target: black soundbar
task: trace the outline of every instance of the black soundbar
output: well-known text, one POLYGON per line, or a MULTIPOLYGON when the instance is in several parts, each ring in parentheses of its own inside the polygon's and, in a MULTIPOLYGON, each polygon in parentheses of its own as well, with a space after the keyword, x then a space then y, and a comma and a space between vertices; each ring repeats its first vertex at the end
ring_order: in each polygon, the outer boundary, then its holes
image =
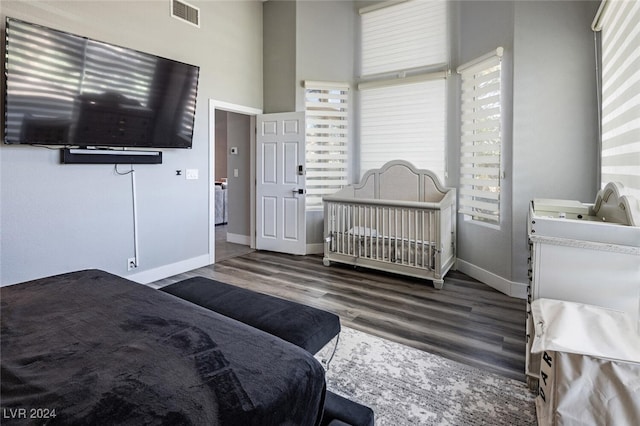
POLYGON ((65 164, 162 164, 162 151, 141 151, 119 150, 91 149, 85 149, 65 148, 61 150, 62 154, 61 162, 65 164))

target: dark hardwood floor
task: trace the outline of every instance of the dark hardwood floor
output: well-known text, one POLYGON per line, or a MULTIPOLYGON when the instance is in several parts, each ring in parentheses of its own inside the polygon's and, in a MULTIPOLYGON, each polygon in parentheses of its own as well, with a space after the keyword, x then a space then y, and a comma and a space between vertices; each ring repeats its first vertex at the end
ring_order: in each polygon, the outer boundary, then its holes
POLYGON ((192 276, 203 276, 302 303, 333 312, 339 315, 344 326, 353 328, 508 377, 524 381, 525 328, 525 301, 509 297, 457 271, 448 272, 443 290, 437 290, 427 281, 335 264, 329 267, 323 266, 321 255, 296 256, 260 251, 256 251, 153 283, 153 287, 160 287, 192 276))

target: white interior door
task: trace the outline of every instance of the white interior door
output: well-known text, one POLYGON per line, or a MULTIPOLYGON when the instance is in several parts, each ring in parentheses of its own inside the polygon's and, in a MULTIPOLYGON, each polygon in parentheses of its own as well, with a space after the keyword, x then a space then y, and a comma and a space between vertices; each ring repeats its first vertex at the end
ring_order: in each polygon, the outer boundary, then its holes
POLYGON ((295 254, 306 254, 305 187, 305 119, 304 112, 289 113, 268 114, 257 116, 256 185, 256 249, 295 254))

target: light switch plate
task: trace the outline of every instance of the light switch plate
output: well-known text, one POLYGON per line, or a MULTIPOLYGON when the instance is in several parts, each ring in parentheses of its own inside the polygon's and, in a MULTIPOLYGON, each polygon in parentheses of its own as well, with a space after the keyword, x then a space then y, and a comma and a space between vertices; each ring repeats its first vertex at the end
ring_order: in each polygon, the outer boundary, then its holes
POLYGON ((199 176, 198 169, 186 169, 186 179, 189 180, 195 180, 199 178, 199 176))

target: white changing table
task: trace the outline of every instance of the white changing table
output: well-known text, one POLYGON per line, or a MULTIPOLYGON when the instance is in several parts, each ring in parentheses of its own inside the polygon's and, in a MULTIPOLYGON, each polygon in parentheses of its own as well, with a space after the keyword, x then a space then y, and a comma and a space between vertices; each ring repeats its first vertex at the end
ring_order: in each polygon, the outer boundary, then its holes
POLYGON ((526 372, 528 384, 532 390, 537 389, 540 366, 540 356, 531 355, 533 332, 530 303, 538 298, 546 298, 594 305, 626 312, 640 329, 640 209, 638 200, 625 194, 621 184, 609 183, 603 190, 599 191, 594 204, 584 204, 577 201, 563 200, 535 199, 530 204, 528 230, 530 257, 527 315, 526 372))

